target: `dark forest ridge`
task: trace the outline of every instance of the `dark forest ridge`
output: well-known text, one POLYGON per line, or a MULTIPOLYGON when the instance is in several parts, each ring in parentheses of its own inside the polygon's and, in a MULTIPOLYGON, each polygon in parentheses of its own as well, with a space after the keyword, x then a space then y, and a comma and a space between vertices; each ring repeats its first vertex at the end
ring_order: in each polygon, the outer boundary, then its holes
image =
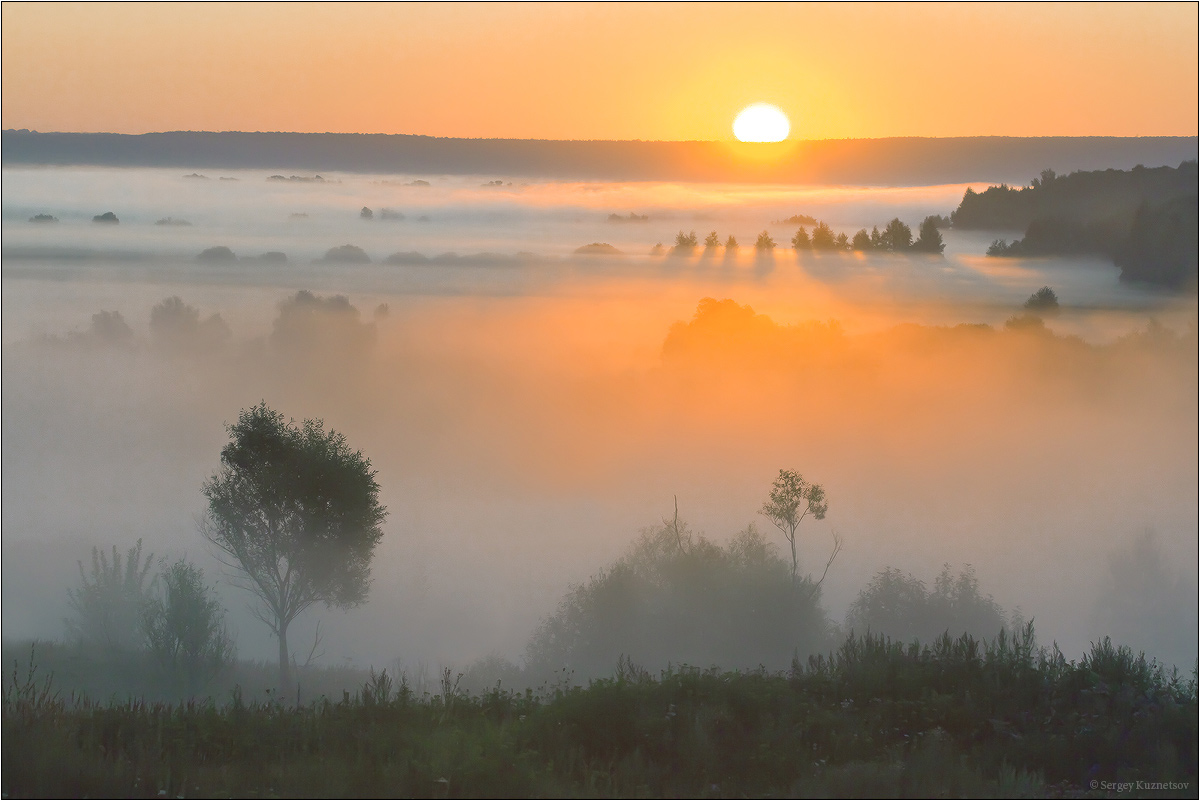
POLYGON ((323 133, 171 132, 134 135, 102 133, 42 133, 23 130, 2 131, 2 165, 78 165, 199 168, 247 168, 440 175, 475 174, 583 180, 650 180, 875 185, 925 185, 979 181, 1023 182, 1043 169, 1068 171, 1170 165, 1197 158, 1197 137, 986 137, 817 140, 762 144, 690 141, 578 141, 442 138, 414 135, 323 133))

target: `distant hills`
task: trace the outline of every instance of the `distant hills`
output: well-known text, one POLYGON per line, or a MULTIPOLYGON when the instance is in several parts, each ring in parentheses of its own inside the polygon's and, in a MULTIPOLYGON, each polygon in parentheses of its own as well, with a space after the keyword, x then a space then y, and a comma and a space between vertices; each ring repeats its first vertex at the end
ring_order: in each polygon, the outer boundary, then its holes
POLYGON ((3 165, 74 165, 293 170, 442 175, 465 174, 515 178, 551 178, 573 180, 656 180, 875 185, 917 185, 972 182, 1020 182, 1048 167, 1060 172, 1144 166, 1176 165, 1197 155, 1197 137, 991 137, 818 140, 778 143, 515 140, 440 138, 414 135, 217 132, 171 132, 134 135, 98 133, 46 133, 12 129, 3 131, 0 154, 3 165))

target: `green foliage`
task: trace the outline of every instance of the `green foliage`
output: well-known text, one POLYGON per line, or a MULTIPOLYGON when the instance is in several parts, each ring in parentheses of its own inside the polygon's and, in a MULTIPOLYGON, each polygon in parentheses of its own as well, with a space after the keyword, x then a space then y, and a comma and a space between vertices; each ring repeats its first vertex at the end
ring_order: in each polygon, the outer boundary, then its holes
POLYGON ((417 697, 402 677, 374 673, 354 692, 294 709, 276 702, 246 701, 237 691, 229 704, 64 703, 30 675, 5 687, 2 790, 9 797, 183 796, 428 797, 1085 797, 1089 781, 1188 783, 1174 792, 1153 791, 1154 798, 1195 795, 1198 716, 1195 682, 1185 682, 1103 640, 1078 664, 1067 662, 1056 649, 1038 649, 1029 625, 1019 635, 986 642, 948 635, 924 646, 900 644, 877 636, 854 636, 832 653, 797 662, 790 674, 672 668, 653 676, 624 660, 616 675, 583 686, 519 694, 495 689, 472 696, 459 692, 417 697))
POLYGON ((114 544, 111 558, 97 547, 93 547, 90 573, 85 573, 83 563, 79 561, 80 587, 68 590, 68 604, 73 614, 65 620, 69 635, 79 642, 100 648, 111 655, 126 654, 139 650, 142 644, 141 621, 149 587, 148 581, 153 555, 149 555, 142 562, 142 539, 127 551, 123 562, 114 544))
POLYGON ((890 566, 877 573, 851 604, 845 623, 848 630, 881 634, 906 642, 916 640, 932 642, 945 632, 957 634, 966 632, 977 638, 991 637, 1008 627, 1006 612, 990 597, 981 594, 973 568, 967 564, 955 575, 946 564, 929 591, 923 582, 890 566))
POLYGON ((143 628, 149 653, 169 683, 188 695, 199 693, 210 680, 229 667, 234 657, 233 643, 224 624, 224 611, 209 587, 205 585, 203 570, 181 559, 170 566, 158 576, 158 596, 150 598, 143 608, 143 628))
POLYGON ((677 520, 645 531, 630 551, 610 568, 568 592, 555 613, 542 622, 526 650, 527 678, 548 678, 563 670, 579 679, 606 675, 623 655, 654 670, 672 663, 752 667, 759 664, 785 666, 797 650, 803 655, 824 648, 830 628, 815 586, 807 579, 794 588, 787 565, 752 524, 724 548, 690 532, 686 524, 677 520))
POLYGON ((790 545, 792 559, 791 574, 794 582, 798 574, 798 559, 796 541, 796 530, 805 517, 810 514, 817 520, 824 519, 829 506, 821 485, 808 483, 800 474, 793 470, 781 469, 771 489, 768 500, 760 510, 784 535, 790 545))
POLYGON ((349 447, 343 434, 325 431, 321 420, 285 421, 283 415, 262 403, 240 413, 237 423, 228 427, 231 440, 221 451, 222 468, 202 486, 208 505, 202 533, 230 559, 229 564, 243 575, 240 586, 254 594, 261 604, 254 610, 279 638, 281 689, 290 688, 286 629, 298 614, 317 602, 348 609, 367 599, 371 557, 381 537, 386 510, 378 502, 379 487, 369 460, 349 447))

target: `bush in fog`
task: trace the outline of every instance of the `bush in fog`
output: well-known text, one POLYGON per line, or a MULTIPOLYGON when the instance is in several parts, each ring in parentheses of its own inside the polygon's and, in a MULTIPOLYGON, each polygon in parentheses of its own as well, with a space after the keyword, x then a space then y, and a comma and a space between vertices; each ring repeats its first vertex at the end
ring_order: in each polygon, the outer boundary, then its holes
POLYGON ((105 344, 118 345, 125 345, 131 343, 133 339, 133 332, 120 313, 116 311, 102 311, 92 315, 89 333, 93 338, 105 344))
POLYGON ((119 219, 112 211, 97 215, 95 215, 92 219, 94 223, 105 224, 119 224, 119 219))
POLYGON ((622 656, 650 670, 667 667, 668 663, 742 668, 786 666, 797 652, 802 658, 829 645, 830 625, 820 603, 819 590, 806 578, 793 585, 791 568, 752 524, 723 547, 693 534, 677 520, 643 532, 629 552, 610 567, 585 583, 571 588, 555 613, 543 621, 526 649, 526 663, 530 680, 572 670, 576 679, 611 675, 622 656))
POLYGON ((142 608, 142 627, 149 654, 169 685, 190 696, 199 692, 215 677, 230 666, 234 659, 234 645, 224 623, 225 612, 216 598, 213 589, 204 584, 204 571, 182 559, 167 567, 157 578, 155 590, 142 608))
POLYGON ((1025 309, 1037 313, 1048 314, 1057 313, 1059 310, 1059 304, 1057 296, 1053 289, 1048 286, 1043 286, 1029 297, 1024 304, 1025 309))
POLYGON ((110 557, 105 551, 93 546, 90 572, 85 572, 83 563, 79 561, 80 586, 68 591, 68 604, 72 614, 65 621, 69 634, 82 644, 96 646, 113 655, 130 653, 141 650, 143 610, 148 598, 152 554, 142 560, 142 539, 130 548, 123 559, 114 544, 110 557))
POLYGON ((370 263, 370 258, 364 250, 354 245, 347 244, 341 246, 333 247, 327 251, 320 261, 330 263, 370 263))
POLYGON ((764 230, 758 236, 756 240, 755 246, 758 251, 768 251, 773 250, 776 246, 776 244, 768 231, 764 230))
POLYGON ((481 694, 497 688, 508 691, 519 691, 525 688, 524 673, 520 667, 502 656, 494 654, 472 662, 460 677, 459 684, 461 690, 468 693, 481 694))
POLYGON ((1191 668, 1197 657, 1197 589, 1195 581, 1177 568, 1163 551, 1158 536, 1150 529, 1110 553, 1089 622, 1091 631, 1108 634, 1120 642, 1153 652, 1183 669, 1191 668))
POLYGON ((811 249, 812 245, 810 237, 804 227, 800 227, 791 240, 791 244, 795 250, 806 250, 811 249))
POLYGON ((231 263, 237 261, 236 256, 232 250, 225 246, 215 246, 206 249, 199 253, 196 258, 200 261, 212 263, 231 263))
POLYGON ((872 632, 906 642, 918 640, 929 644, 946 632, 955 637, 965 633, 980 639, 990 639, 1009 626, 1004 610, 989 596, 981 594, 973 568, 966 565, 956 576, 946 564, 935 581, 933 591, 928 590, 924 582, 895 568, 888 567, 876 574, 851 605, 846 618, 846 627, 858 633, 872 632))

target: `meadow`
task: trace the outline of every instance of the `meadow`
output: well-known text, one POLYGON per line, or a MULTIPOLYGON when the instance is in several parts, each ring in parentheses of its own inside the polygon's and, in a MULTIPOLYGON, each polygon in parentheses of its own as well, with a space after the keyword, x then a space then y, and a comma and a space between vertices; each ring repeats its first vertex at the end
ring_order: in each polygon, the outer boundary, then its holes
POLYGON ((869 635, 851 636, 836 651, 794 663, 789 671, 724 672, 676 665, 654 675, 624 658, 611 677, 576 686, 568 679, 521 693, 498 686, 475 695, 461 692, 448 672, 436 692, 416 693, 404 678, 372 673, 357 692, 297 705, 278 699, 246 701, 238 688, 228 700, 170 704, 133 700, 105 703, 62 697, 32 661, 5 680, 3 793, 9 797, 738 797, 1191 797, 1197 784, 1197 683, 1104 640, 1077 662, 1066 660, 1056 648, 1037 648, 1031 627, 987 642, 947 635, 924 647, 869 635))

